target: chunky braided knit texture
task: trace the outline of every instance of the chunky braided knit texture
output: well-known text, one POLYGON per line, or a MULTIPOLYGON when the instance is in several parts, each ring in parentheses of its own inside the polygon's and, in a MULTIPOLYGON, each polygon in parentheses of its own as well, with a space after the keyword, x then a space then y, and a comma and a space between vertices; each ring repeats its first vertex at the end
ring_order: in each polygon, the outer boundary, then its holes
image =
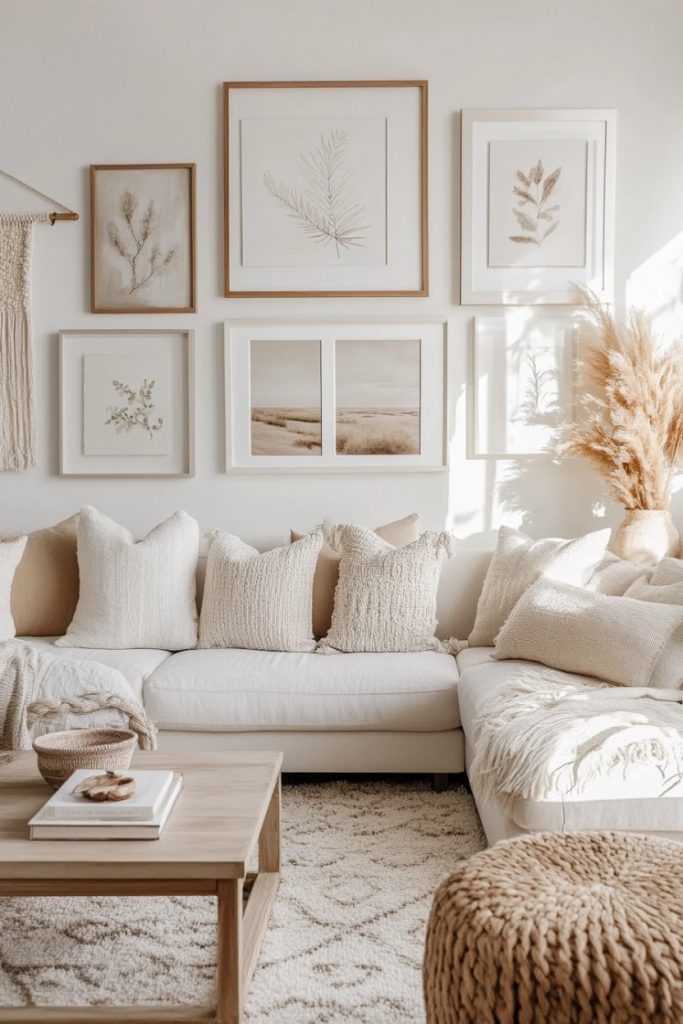
POLYGON ((144 709, 138 702, 120 694, 104 691, 99 691, 59 700, 50 700, 42 698, 32 702, 27 708, 26 721, 27 726, 30 730, 36 725, 68 714, 82 716, 108 709, 117 710, 127 717, 129 728, 137 734, 140 748, 144 750, 156 750, 157 730, 144 709))
POLYGON ((292 652, 312 652, 316 646, 312 631, 312 599, 314 574, 323 539, 319 529, 286 547, 277 548, 261 553, 234 536, 216 529, 211 535, 200 623, 200 648, 235 648, 292 652))
POLYGON ((16 569, 22 557, 27 541, 27 537, 23 536, 12 540, 0 541, 0 642, 7 640, 15 636, 15 624, 11 613, 10 598, 13 581, 16 569))
POLYGON ((436 893, 428 926, 423 977, 428 1024, 679 1024, 683 1019, 683 870, 680 844, 632 834, 596 833, 539 834, 501 843, 461 863, 436 893))

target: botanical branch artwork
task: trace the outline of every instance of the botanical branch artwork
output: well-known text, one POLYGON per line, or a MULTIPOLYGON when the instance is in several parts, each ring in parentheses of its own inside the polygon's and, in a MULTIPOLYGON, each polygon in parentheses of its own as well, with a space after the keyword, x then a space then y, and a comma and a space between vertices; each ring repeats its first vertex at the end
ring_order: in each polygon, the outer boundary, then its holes
POLYGON ((307 183, 302 192, 286 181, 279 181, 267 170, 264 175, 265 188, 288 216, 294 219, 306 236, 318 245, 335 247, 337 258, 341 258, 346 249, 365 246, 369 226, 365 207, 353 185, 354 171, 349 157, 347 132, 342 129, 333 129, 327 135, 321 134, 317 146, 300 155, 299 167, 307 183))
POLYGON ((153 393, 157 380, 145 378, 138 390, 124 382, 114 379, 111 384, 125 404, 119 405, 110 405, 107 409, 108 416, 105 422, 105 426, 112 426, 117 433, 145 432, 151 440, 156 432, 160 431, 163 426, 163 418, 155 416, 155 406, 153 393))
POLYGON ((509 236, 511 241, 520 245, 534 245, 540 248, 545 240, 558 228, 560 221, 559 215, 560 205, 556 203, 550 204, 563 168, 559 167, 545 177, 543 162, 540 158, 527 174, 518 169, 516 173, 516 183, 513 187, 513 192, 516 197, 513 213, 523 233, 509 236))
POLYGON ((129 271, 128 294, 133 295, 141 289, 157 274, 171 265, 177 256, 178 248, 176 244, 163 252, 159 244, 154 240, 158 219, 154 200, 150 199, 138 221, 136 221, 136 214, 139 204, 139 197, 128 189, 124 189, 121 195, 119 209, 123 223, 122 227, 110 221, 107 227, 108 235, 111 245, 128 265, 129 271))
POLYGON ((558 382, 559 368, 555 359, 553 366, 543 365, 545 361, 535 350, 528 350, 523 357, 523 378, 525 382, 524 394, 514 418, 527 426, 559 427, 562 421, 564 412, 559 403, 558 382))

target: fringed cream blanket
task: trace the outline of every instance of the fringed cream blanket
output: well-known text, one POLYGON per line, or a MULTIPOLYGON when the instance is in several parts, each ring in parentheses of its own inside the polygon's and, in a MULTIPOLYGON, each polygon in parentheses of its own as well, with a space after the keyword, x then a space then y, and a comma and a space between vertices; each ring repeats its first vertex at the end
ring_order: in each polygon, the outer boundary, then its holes
POLYGON ((542 678, 537 671, 511 668, 511 677, 497 687, 475 721, 476 751, 470 772, 481 781, 484 797, 495 797, 506 805, 516 798, 537 800, 579 794, 617 768, 627 780, 630 771, 637 766, 655 766, 662 775, 662 794, 683 778, 683 693, 679 690, 632 688, 609 685, 584 677, 574 677, 550 670, 542 678))
POLYGON ((36 453, 30 306, 30 266, 33 222, 49 220, 49 214, 0 214, 0 470, 22 470, 35 465, 36 453))

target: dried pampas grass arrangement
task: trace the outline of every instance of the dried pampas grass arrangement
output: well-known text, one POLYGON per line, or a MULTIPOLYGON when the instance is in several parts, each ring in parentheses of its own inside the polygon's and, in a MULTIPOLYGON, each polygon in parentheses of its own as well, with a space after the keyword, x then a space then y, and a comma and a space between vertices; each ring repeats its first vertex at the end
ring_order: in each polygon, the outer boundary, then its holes
POLYGON ((592 293, 584 293, 585 305, 581 337, 583 354, 579 374, 579 382, 583 392, 581 417, 563 448, 566 453, 587 458, 604 478, 613 497, 627 510, 667 510, 670 503, 675 472, 683 456, 683 343, 676 341, 667 348, 660 347, 649 318, 643 311, 632 310, 622 324, 617 322, 609 309, 592 293))

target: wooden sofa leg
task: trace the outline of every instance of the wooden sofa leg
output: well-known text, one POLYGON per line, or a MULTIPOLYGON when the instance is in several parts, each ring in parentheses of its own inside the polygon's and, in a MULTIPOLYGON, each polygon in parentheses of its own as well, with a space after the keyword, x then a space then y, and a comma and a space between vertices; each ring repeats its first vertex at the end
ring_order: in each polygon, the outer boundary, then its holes
POLYGON ((447 773, 434 773, 432 776, 432 786, 434 791, 438 793, 445 791, 448 786, 448 781, 449 777, 447 773))

